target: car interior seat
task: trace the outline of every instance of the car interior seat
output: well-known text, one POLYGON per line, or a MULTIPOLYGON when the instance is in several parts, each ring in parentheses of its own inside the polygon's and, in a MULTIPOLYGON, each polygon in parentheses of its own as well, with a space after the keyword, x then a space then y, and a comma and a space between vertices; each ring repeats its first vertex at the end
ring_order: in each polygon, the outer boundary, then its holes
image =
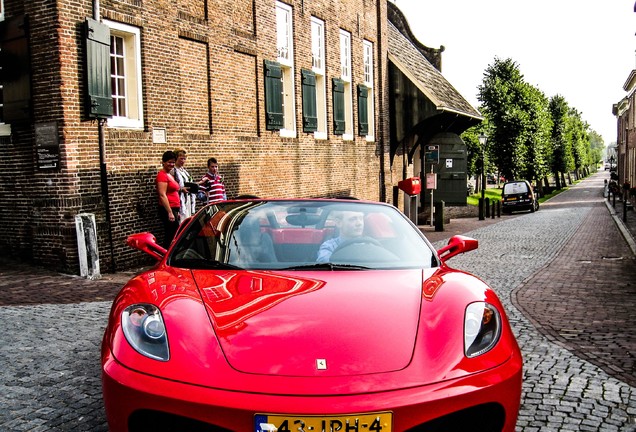
POLYGON ((272 239, 270 235, 261 231, 259 218, 247 216, 242 222, 234 235, 237 236, 236 249, 230 256, 230 263, 233 264, 243 265, 253 263, 268 263, 277 262, 277 260, 272 239))

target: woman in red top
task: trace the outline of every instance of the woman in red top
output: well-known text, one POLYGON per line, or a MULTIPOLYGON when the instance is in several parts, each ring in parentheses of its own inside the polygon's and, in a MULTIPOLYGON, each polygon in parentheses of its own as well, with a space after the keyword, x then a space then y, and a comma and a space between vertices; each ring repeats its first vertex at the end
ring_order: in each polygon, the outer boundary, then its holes
POLYGON ((173 239, 178 227, 178 222, 177 220, 180 207, 180 200, 179 196, 180 188, 179 184, 170 173, 174 169, 176 160, 176 154, 171 151, 166 151, 162 157, 162 161, 163 169, 158 173, 155 181, 159 202, 158 215, 164 227, 165 236, 163 245, 167 249, 173 239))

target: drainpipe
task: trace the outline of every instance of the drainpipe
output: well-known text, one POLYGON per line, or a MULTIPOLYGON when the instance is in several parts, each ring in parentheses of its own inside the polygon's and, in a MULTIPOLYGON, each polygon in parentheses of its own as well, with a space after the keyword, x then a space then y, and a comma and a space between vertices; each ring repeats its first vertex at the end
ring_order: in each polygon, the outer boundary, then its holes
MULTIPOLYGON (((106 120, 101 117, 98 121, 98 135, 100 162, 100 175, 102 196, 104 201, 105 210, 105 214, 108 230, 108 237, 111 261, 110 272, 116 272, 116 266, 114 252, 114 246, 112 232, 112 225, 110 204, 107 171, 105 145, 105 126, 106 120)), ((99 0, 93 0, 93 17, 96 21, 100 22, 100 4, 99 0)))
MULTIPOLYGON (((385 177, 385 143, 384 139, 385 127, 385 121, 384 110, 386 109, 385 102, 385 93, 386 87, 384 82, 383 67, 383 37, 387 37, 385 33, 377 32, 380 36, 377 43, 378 47, 378 88, 380 89, 378 97, 380 103, 379 115, 375 116, 381 121, 378 122, 378 134, 380 151, 379 154, 379 162, 380 166, 379 175, 379 202, 386 202, 385 177)), ((382 4, 386 5, 386 0, 377 0, 377 24, 378 30, 382 29, 382 25, 387 18, 382 16, 382 4)))

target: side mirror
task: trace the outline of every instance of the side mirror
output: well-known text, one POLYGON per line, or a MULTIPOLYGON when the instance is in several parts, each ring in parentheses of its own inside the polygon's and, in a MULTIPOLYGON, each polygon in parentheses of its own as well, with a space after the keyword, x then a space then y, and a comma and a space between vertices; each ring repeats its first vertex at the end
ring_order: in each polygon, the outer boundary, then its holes
POLYGON ((448 244, 437 251, 438 255, 443 263, 452 257, 461 253, 464 253, 478 248, 478 240, 465 236, 460 235, 456 235, 449 240, 448 244))
POLYGON ((128 237, 126 242, 128 246, 146 253, 153 257, 154 259, 159 260, 163 259, 167 251, 167 250, 158 244, 154 235, 148 232, 134 234, 128 237))

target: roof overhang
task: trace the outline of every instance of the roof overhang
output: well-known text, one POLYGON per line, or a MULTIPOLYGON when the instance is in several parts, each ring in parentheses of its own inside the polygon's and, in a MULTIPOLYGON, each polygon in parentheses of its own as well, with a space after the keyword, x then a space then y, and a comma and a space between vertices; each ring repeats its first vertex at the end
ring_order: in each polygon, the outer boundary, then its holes
POLYGON ((456 114, 477 119, 481 121, 483 117, 446 79, 411 42, 390 22, 388 22, 389 36, 388 59, 433 103, 437 110, 456 114))
POLYGON ((631 71, 631 72, 623 87, 624 90, 628 92, 634 89, 634 88, 636 84, 636 69, 635 69, 631 71))

